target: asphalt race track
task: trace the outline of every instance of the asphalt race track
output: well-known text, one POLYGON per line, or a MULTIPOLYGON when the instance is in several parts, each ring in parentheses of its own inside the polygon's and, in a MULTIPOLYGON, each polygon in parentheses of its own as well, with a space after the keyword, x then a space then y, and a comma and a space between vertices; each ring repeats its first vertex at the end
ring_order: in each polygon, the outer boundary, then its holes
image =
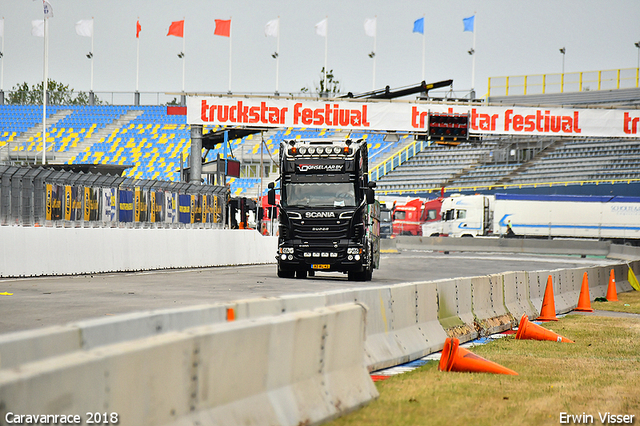
POLYGON ((322 274, 304 279, 281 279, 276 277, 276 265, 264 265, 152 271, 137 273, 125 273, 14 279, 0 279, 0 293, 13 293, 0 296, 0 333, 24 330, 63 324, 74 321, 140 311, 204 304, 260 297, 267 297, 361 287, 484 275, 512 271, 531 271, 613 264, 619 262, 603 258, 571 256, 543 256, 520 254, 470 253, 450 253, 419 251, 406 251, 399 253, 381 255, 381 268, 375 271, 371 282, 350 282, 340 273, 322 274))

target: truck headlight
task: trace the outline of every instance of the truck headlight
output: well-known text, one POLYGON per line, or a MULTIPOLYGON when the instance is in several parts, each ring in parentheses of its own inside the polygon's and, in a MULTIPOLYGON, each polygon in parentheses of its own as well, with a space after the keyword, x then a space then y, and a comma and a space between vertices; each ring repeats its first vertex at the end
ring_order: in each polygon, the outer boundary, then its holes
POLYGON ((294 252, 294 251, 293 247, 281 247, 280 249, 280 253, 283 254, 293 254, 294 252))
POLYGON ((355 247, 351 247, 347 248, 347 254, 360 254, 362 249, 355 247))

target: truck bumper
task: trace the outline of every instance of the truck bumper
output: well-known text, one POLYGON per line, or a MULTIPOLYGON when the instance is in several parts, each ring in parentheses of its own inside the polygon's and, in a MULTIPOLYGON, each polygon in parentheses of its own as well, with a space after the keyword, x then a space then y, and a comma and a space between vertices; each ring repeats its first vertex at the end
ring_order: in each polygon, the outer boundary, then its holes
POLYGON ((335 259, 320 258, 311 260, 312 259, 299 259, 295 258, 291 260, 283 260, 278 256, 278 268, 283 271, 298 271, 303 270, 307 271, 342 272, 359 272, 363 271, 363 260, 354 261, 335 259))

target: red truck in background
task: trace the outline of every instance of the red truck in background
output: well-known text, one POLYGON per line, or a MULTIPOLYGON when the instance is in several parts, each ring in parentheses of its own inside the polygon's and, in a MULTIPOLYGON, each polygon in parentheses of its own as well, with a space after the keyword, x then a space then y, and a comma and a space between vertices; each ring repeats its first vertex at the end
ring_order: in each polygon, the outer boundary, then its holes
POLYGON ((442 197, 431 200, 423 201, 419 199, 412 200, 403 205, 395 205, 393 211, 393 236, 402 235, 407 235, 422 236, 422 225, 428 222, 441 221, 441 213, 442 197))

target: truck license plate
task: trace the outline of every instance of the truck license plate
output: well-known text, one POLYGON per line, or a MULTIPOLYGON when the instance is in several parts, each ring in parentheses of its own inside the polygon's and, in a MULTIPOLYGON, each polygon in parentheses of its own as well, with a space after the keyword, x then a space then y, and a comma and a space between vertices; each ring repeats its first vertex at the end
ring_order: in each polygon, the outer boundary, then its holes
POLYGON ((312 269, 330 269, 330 265, 328 264, 315 264, 311 265, 312 269))

